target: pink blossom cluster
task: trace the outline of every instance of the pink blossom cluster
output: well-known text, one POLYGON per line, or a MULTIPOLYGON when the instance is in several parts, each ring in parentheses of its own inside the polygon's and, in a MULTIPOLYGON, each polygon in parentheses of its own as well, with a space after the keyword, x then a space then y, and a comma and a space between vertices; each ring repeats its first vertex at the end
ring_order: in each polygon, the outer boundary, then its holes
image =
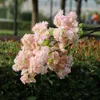
MULTIPOLYGON (((25 34, 21 40, 22 44, 23 44, 18 54, 14 60, 13 70, 16 71, 21 71, 21 78, 20 78, 23 84, 32 82, 34 83, 36 82, 35 77, 36 75, 41 74, 45 74, 50 70, 55 72, 60 79, 62 79, 71 72, 72 59, 72 55, 70 55, 69 56, 68 51, 65 47, 77 42, 78 38, 77 31, 78 33, 78 23, 76 20, 77 16, 76 16, 75 12, 71 12, 67 15, 65 16, 63 15, 63 11, 60 10, 56 15, 54 18, 54 24, 58 27, 56 28, 47 28, 49 23, 45 22, 38 23, 32 28, 32 32, 33 30, 34 34, 25 34)), ((70 47, 69 48, 70 50, 70 47)))

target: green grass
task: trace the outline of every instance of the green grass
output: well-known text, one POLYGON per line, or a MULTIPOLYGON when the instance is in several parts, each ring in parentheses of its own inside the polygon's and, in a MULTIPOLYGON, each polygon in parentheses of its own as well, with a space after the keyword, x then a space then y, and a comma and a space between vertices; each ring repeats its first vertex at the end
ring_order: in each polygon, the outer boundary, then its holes
MULTIPOLYGON (((14 34, 14 31, 12 30, 0 30, 0 36, 14 35, 12 34, 14 34)), ((33 33, 31 31, 27 30, 18 30, 18 36, 22 36, 27 33, 28 34, 29 33, 33 33)))
MULTIPOLYGON (((0 36, 2 36, 13 35, 14 33, 14 31, 12 30, 0 30, 0 36)), ((32 33, 32 31, 31 30, 18 30, 18 36, 22 36, 27 33, 30 34, 28 33, 32 33)), ((92 25, 88 24, 84 24, 85 27, 94 27, 94 25, 90 24, 92 25)), ((98 32, 91 33, 94 35, 99 36, 100 36, 100 31, 98 32)), ((99 24, 98 27, 100 26, 99 24)))

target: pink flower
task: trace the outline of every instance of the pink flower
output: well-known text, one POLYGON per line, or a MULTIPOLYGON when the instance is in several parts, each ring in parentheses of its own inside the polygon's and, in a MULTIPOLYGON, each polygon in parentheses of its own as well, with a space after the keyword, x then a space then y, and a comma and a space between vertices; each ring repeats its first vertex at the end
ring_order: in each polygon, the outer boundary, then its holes
POLYGON ((67 67, 66 66, 64 70, 61 70, 57 72, 56 73, 60 79, 66 78, 64 77, 69 74, 71 72, 71 68, 67 67))
MULTIPOLYGON (((20 80, 21 80, 23 84, 29 83, 33 82, 34 84, 36 82, 35 77, 36 75, 41 74, 46 74, 48 71, 48 69, 55 72, 58 76, 61 79, 68 75, 71 71, 72 61, 72 56, 68 56, 68 52, 69 51, 64 48, 70 44, 77 43, 78 39, 79 38, 77 34, 78 30, 78 23, 76 20, 77 17, 76 14, 77 13, 71 12, 67 15, 63 15, 63 11, 61 9, 56 15, 54 19, 54 24, 59 28, 50 28, 48 29, 47 25, 49 24, 46 22, 37 23, 32 29, 32 32, 33 30, 34 34, 25 34, 21 40, 22 44, 23 44, 18 54, 14 60, 13 70, 17 71, 21 71, 21 76, 20 80), (45 45, 47 46, 44 46, 45 45)), ((73 48, 70 47, 70 45, 68 49, 73 48)))
POLYGON ((63 39, 63 29, 61 28, 55 28, 53 32, 53 35, 56 40, 56 41, 60 41, 60 43, 63 39))
POLYGON ((49 32, 48 30, 43 33, 37 33, 34 35, 34 39, 36 44, 42 44, 42 43, 44 40, 49 38, 50 37, 49 32))
POLYGON ((59 43, 59 47, 60 51, 65 52, 67 51, 63 48, 65 48, 65 44, 61 43, 59 43))
POLYGON ((62 26, 62 24, 66 21, 66 17, 63 15, 63 11, 61 9, 56 15, 54 18, 54 24, 58 27, 62 26))
POLYGON ((75 12, 71 12, 66 16, 63 15, 63 11, 61 9, 56 15, 54 18, 54 23, 57 27, 61 27, 65 29, 69 29, 71 27, 77 27, 78 25, 77 20, 76 22, 77 16, 75 12))
POLYGON ((67 16, 67 21, 71 23, 73 23, 75 20, 76 22, 77 16, 75 12, 70 12, 67 16))
POLYGON ((75 12, 70 12, 66 17, 66 21, 64 22, 63 23, 64 28, 67 29, 71 28, 78 27, 77 16, 75 12))
POLYGON ((25 34, 21 40, 22 43, 24 47, 24 49, 30 49, 35 48, 35 44, 34 41, 35 43, 34 38, 34 34, 25 34))
POLYGON ((62 69, 56 72, 59 78, 62 79, 71 72, 72 60, 73 60, 72 56, 66 56, 66 61, 67 61, 65 65, 64 69, 62 69))
POLYGON ((63 47, 71 43, 76 43, 74 42, 78 41, 79 38, 77 34, 78 30, 77 28, 70 28, 69 30, 65 30, 62 28, 56 28, 55 30, 54 28, 53 35, 57 42, 58 40, 59 42, 59 48, 63 50, 63 51, 65 50, 61 47, 63 47))
POLYGON ((33 32, 36 33, 43 33, 47 31, 47 28, 48 22, 40 22, 42 23, 37 23, 32 29, 33 32))
POLYGON ((62 79, 71 72, 72 60, 72 56, 67 57, 69 56, 62 56, 60 62, 60 66, 64 66, 62 68, 57 71, 56 72, 59 78, 62 79), (62 61, 63 60, 65 61, 62 61))
POLYGON ((50 38, 48 37, 50 36, 49 31, 47 27, 48 23, 46 22, 42 22, 37 24, 32 28, 32 30, 35 34, 34 35, 34 39, 36 44, 40 44, 44 41, 43 40, 50 38))
POLYGON ((34 73, 30 74, 29 75, 28 70, 22 70, 22 75, 20 79, 22 82, 24 84, 33 82, 34 83, 37 81, 34 79, 35 75, 34 73))
POLYGON ((65 34, 66 34, 66 37, 70 40, 72 40, 74 36, 74 32, 71 30, 67 30, 65 34))
POLYGON ((13 67, 13 70, 17 71, 28 68, 29 66, 29 58, 33 56, 34 56, 32 52, 33 51, 27 50, 23 50, 19 51, 19 52, 15 59, 14 60, 15 65, 14 63, 13 67))
POLYGON ((53 59, 52 62, 50 62, 48 63, 49 67, 49 69, 56 72, 60 79, 64 78, 67 74, 71 72, 71 67, 72 57, 67 56, 66 53, 61 53, 61 54, 56 51, 54 52, 52 52, 51 57, 53 59))
POLYGON ((49 57, 49 48, 45 46, 40 49, 42 50, 38 50, 38 53, 37 51, 35 57, 30 58, 30 65, 29 70, 31 74, 33 72, 37 74, 43 73, 41 74, 47 73, 47 69, 46 64, 49 57))
MULTIPOLYGON (((49 62, 49 59, 48 61, 48 65, 53 66, 57 65, 60 59, 59 53, 56 51, 52 52, 50 55, 50 59, 51 59, 53 60, 49 62)), ((54 70, 54 67, 51 67, 50 70, 54 70)))

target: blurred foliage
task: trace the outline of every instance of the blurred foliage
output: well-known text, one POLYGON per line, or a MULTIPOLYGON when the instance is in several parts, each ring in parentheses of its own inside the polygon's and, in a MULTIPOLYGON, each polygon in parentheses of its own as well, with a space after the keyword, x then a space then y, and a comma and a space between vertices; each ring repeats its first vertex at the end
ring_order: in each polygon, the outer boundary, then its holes
MULTIPOLYGON (((14 26, 13 23, 14 25, 13 21, 0 21, 0 29, 7 29, 5 30, 9 29, 7 30, 12 30, 14 26)), ((30 30, 31 28, 31 22, 25 21, 20 21, 16 22, 18 23, 18 29, 23 30, 30 30)))
MULTIPOLYGON (((31 28, 31 17, 32 17, 30 12, 23 12, 22 14, 21 12, 18 22, 17 20, 18 24, 18 29, 21 30, 30 30, 31 28)), ((0 21, 0 29, 7 29, 5 30, 9 29, 7 30, 12 30, 14 25, 12 24, 14 24, 12 19, 12 21, 10 20, 6 21, 0 21)), ((50 22, 49 18, 44 15, 45 14, 40 13, 39 16, 39 22, 41 22, 45 20, 46 21, 50 22)))
POLYGON ((5 7, 4 8, 0 8, 0 18, 6 18, 7 16, 6 10, 7 10, 5 7))
POLYGON ((98 60, 96 61, 100 61, 100 41, 99 40, 95 40, 92 36, 89 40, 87 39, 83 39, 80 41, 79 42, 78 46, 75 51, 76 51, 73 56, 74 56, 74 61, 76 58, 76 62, 77 60, 86 61, 90 61, 88 60, 93 61, 91 62, 98 60))
POLYGON ((100 84, 99 86, 100 80, 100 41, 93 39, 87 40, 89 39, 84 39, 80 41, 79 42, 78 48, 77 45, 73 56, 74 56, 74 60, 72 68, 72 72, 64 79, 60 80, 56 75, 55 73, 51 72, 45 75, 40 75, 36 77, 37 82, 34 84, 29 84, 23 85, 20 80, 20 72, 14 72, 12 69, 13 59, 14 61, 15 56, 18 52, 20 48, 21 44, 22 43, 17 42, 14 42, 14 40, 2 42, 0 40, 0 100, 100 100, 100 84))
POLYGON ((0 0, 0 3, 3 3, 7 0, 0 0))
POLYGON ((32 20, 32 16, 31 12, 24 12, 20 14, 20 20, 27 21, 31 21, 32 20))
POLYGON ((12 40, 10 41, 1 42, 0 40, 0 67, 2 67, 6 65, 10 66, 9 65, 11 66, 13 64, 13 60, 19 49, 20 45, 18 42, 14 42, 14 40, 12 40))
POLYGON ((45 16, 43 12, 40 12, 39 15, 39 21, 48 21, 49 24, 50 20, 46 15, 45 16))
MULTIPOLYGON (((6 30, 0 30, 0 37, 2 37, 4 41, 4 37, 2 36, 6 36, 9 37, 14 35, 14 31, 12 30, 8 30, 4 29, 6 30)), ((30 33, 31 35, 32 32, 28 30, 18 30, 18 36, 22 36, 27 33, 30 33)), ((12 38, 13 38, 13 37, 12 36, 12 38)))
MULTIPOLYGON (((31 21, 32 19, 32 13, 30 12, 24 12, 20 14, 20 20, 25 21, 31 21)), ((39 22, 44 21, 48 21, 49 23, 50 19, 48 17, 41 12, 39 14, 39 22)))
MULTIPOLYGON (((13 19, 14 15, 13 17, 14 13, 14 0, 0 0, 0 2, 2 5, 0 8, 0 18, 6 18, 7 16, 7 11, 9 8, 10 18, 13 19), (8 6, 6 6, 6 2, 8 2, 8 6)), ((21 12, 20 7, 21 9, 22 3, 23 3, 28 0, 17 0, 18 6, 18 15, 17 15, 19 19, 19 16, 21 12)))

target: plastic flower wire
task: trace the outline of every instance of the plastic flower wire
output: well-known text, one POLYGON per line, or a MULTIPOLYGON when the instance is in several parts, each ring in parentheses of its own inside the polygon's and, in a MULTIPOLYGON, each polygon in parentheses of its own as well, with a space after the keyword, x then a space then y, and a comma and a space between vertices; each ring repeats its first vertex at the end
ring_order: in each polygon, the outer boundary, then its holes
POLYGON ((78 34, 76 34, 80 31, 77 20, 77 16, 75 12, 70 12, 67 16, 63 15, 63 11, 61 10, 55 15, 54 19, 54 23, 56 27, 57 28, 47 28, 48 26, 48 22, 41 22, 36 24, 32 29, 32 30, 34 34, 25 34, 21 40, 22 44, 23 44, 18 54, 14 60, 13 70, 16 71, 21 71, 21 77, 20 79, 24 85, 26 83, 31 83, 31 82, 35 83, 36 82, 35 77, 36 76, 39 74, 44 74, 48 73, 49 70, 54 71, 60 79, 62 79, 66 77, 71 71, 72 62, 73 58, 69 51, 70 50, 72 50, 72 44, 76 44, 79 38, 78 34))

